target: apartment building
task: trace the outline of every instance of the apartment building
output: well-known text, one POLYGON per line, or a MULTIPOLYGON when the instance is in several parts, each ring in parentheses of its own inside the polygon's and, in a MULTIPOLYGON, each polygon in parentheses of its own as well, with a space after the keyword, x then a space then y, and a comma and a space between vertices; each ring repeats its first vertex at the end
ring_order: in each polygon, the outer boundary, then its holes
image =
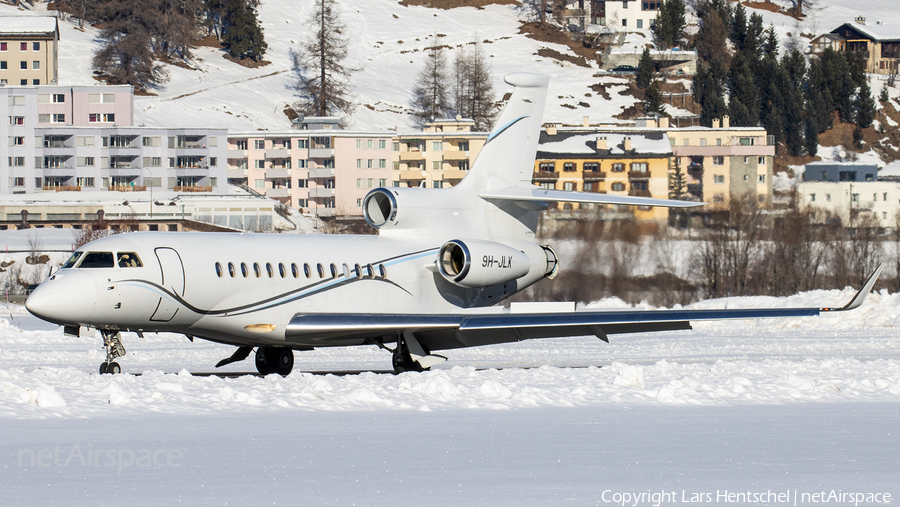
POLYGON ((455 119, 440 119, 427 123, 423 131, 397 134, 392 140, 392 186, 439 188, 447 188, 456 185, 467 173, 488 137, 488 132, 473 132, 474 120, 457 118, 455 119))
POLYGON ((0 142, 7 156, 0 157, 0 193, 28 193, 45 190, 116 189, 151 186, 180 191, 224 191, 226 182, 225 150, 227 137, 225 129, 163 129, 133 126, 133 89, 129 86, 76 86, 0 86, 0 112, 9 120, 0 123, 0 142))
POLYGON ((0 16, 0 84, 23 86, 28 85, 43 85, 56 84, 58 80, 58 54, 59 32, 57 18, 48 16, 0 16))
POLYGON ((763 127, 731 127, 727 116, 720 120, 715 119, 712 127, 669 128, 667 118, 661 118, 659 128, 667 132, 675 159, 687 176, 689 194, 715 207, 727 207, 732 197, 749 194, 761 208, 772 208, 772 184, 775 149, 774 142, 763 127))
POLYGON ((827 212, 819 216, 823 223, 838 217, 844 227, 853 227, 857 224, 866 222, 861 220, 874 219, 878 226, 892 229, 897 227, 897 217, 900 210, 900 183, 891 181, 824 181, 805 181, 798 184, 799 201, 804 205, 827 212))
POLYGON ((438 120, 427 125, 424 132, 400 133, 389 131, 360 131, 340 130, 338 118, 308 117, 296 122, 294 129, 280 132, 237 132, 229 134, 227 152, 228 182, 237 185, 246 185, 255 191, 319 217, 362 215, 362 200, 372 188, 391 186, 426 186, 430 188, 442 188, 454 185, 463 178, 487 137, 487 133, 472 132, 472 120, 438 120))
MULTIPOLYGON (((533 179, 534 183, 543 188, 560 190, 605 193, 613 195, 666 198, 668 194, 668 167, 672 149, 667 133, 661 130, 623 129, 602 130, 586 127, 558 127, 550 126, 541 131, 533 179)), ((639 221, 665 221, 668 215, 666 208, 602 206, 587 204, 562 203, 554 207, 564 210, 594 210, 600 215, 631 213, 639 221)))
POLYGON ((854 22, 845 23, 830 32, 830 38, 827 42, 834 48, 843 50, 847 52, 855 52, 862 55, 866 62, 866 72, 887 75, 897 72, 900 61, 900 25, 892 24, 885 24, 878 21, 868 24, 865 17, 857 17, 854 22))

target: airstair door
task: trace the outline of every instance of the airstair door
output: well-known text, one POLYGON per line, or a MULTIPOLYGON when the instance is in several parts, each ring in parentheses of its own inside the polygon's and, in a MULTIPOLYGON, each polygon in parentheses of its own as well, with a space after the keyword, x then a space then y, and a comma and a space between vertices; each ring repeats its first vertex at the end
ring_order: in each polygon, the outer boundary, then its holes
MULTIPOLYGON (((162 275, 162 286, 166 291, 179 297, 183 296, 185 288, 185 276, 183 264, 179 255, 174 249, 164 247, 155 249, 155 253, 159 261, 162 275)), ((151 321, 164 322, 170 321, 176 314, 180 305, 170 295, 160 297, 156 310, 150 319, 151 321)))

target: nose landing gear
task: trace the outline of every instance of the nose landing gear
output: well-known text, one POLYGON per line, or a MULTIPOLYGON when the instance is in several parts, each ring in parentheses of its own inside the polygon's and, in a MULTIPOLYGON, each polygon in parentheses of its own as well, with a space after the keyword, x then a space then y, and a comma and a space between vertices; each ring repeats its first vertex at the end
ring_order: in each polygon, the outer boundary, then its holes
POLYGON ((121 336, 118 331, 100 330, 103 337, 104 346, 106 350, 106 360, 101 365, 99 369, 99 374, 114 374, 121 373, 121 366, 113 359, 124 356, 126 352, 121 341, 121 336))

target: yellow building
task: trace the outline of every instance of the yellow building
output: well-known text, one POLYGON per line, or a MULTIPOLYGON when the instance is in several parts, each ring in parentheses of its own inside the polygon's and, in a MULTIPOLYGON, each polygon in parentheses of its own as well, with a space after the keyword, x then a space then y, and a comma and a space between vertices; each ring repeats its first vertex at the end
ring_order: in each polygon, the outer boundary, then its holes
POLYGON ((393 139, 393 161, 392 180, 394 186, 440 188, 452 187, 464 177, 486 141, 488 133, 482 132, 473 132, 474 120, 458 119, 440 119, 426 124, 425 130, 421 132, 397 134, 393 139))
MULTIPOLYGON (((551 126, 541 132, 536 160, 533 180, 536 185, 550 189, 605 193, 617 195, 668 198, 668 167, 672 149, 667 133, 661 130, 633 129, 620 129, 601 131, 595 128, 559 128, 551 126)), ((573 210, 573 214, 588 213, 592 210, 602 213, 632 213, 637 220, 664 222, 668 216, 668 210, 664 208, 613 206, 582 205, 565 203, 558 206, 562 211, 573 210)))
POLYGON ((56 18, 49 16, 0 16, 0 83, 19 86, 58 84, 58 50, 59 32, 56 18))

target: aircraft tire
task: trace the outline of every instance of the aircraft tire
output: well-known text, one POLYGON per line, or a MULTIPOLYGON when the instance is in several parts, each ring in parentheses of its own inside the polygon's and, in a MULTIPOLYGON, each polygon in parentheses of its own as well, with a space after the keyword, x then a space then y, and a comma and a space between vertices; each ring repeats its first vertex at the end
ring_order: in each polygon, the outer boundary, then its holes
POLYGON ((112 374, 116 374, 121 373, 121 369, 120 365, 116 362, 111 362, 110 364, 109 362, 107 369, 107 373, 112 374))
POLYGON ((270 347, 258 347, 255 356, 255 364, 259 373, 263 375, 267 375, 274 372, 272 367, 270 347))
POLYGON ((109 373, 108 372, 108 364, 107 362, 103 362, 100 366, 99 371, 100 375, 109 373))
POLYGON ((283 376, 287 376, 291 373, 294 363, 294 357, 293 352, 290 348, 284 347, 274 347, 269 350, 268 357, 272 372, 277 373, 283 376))

